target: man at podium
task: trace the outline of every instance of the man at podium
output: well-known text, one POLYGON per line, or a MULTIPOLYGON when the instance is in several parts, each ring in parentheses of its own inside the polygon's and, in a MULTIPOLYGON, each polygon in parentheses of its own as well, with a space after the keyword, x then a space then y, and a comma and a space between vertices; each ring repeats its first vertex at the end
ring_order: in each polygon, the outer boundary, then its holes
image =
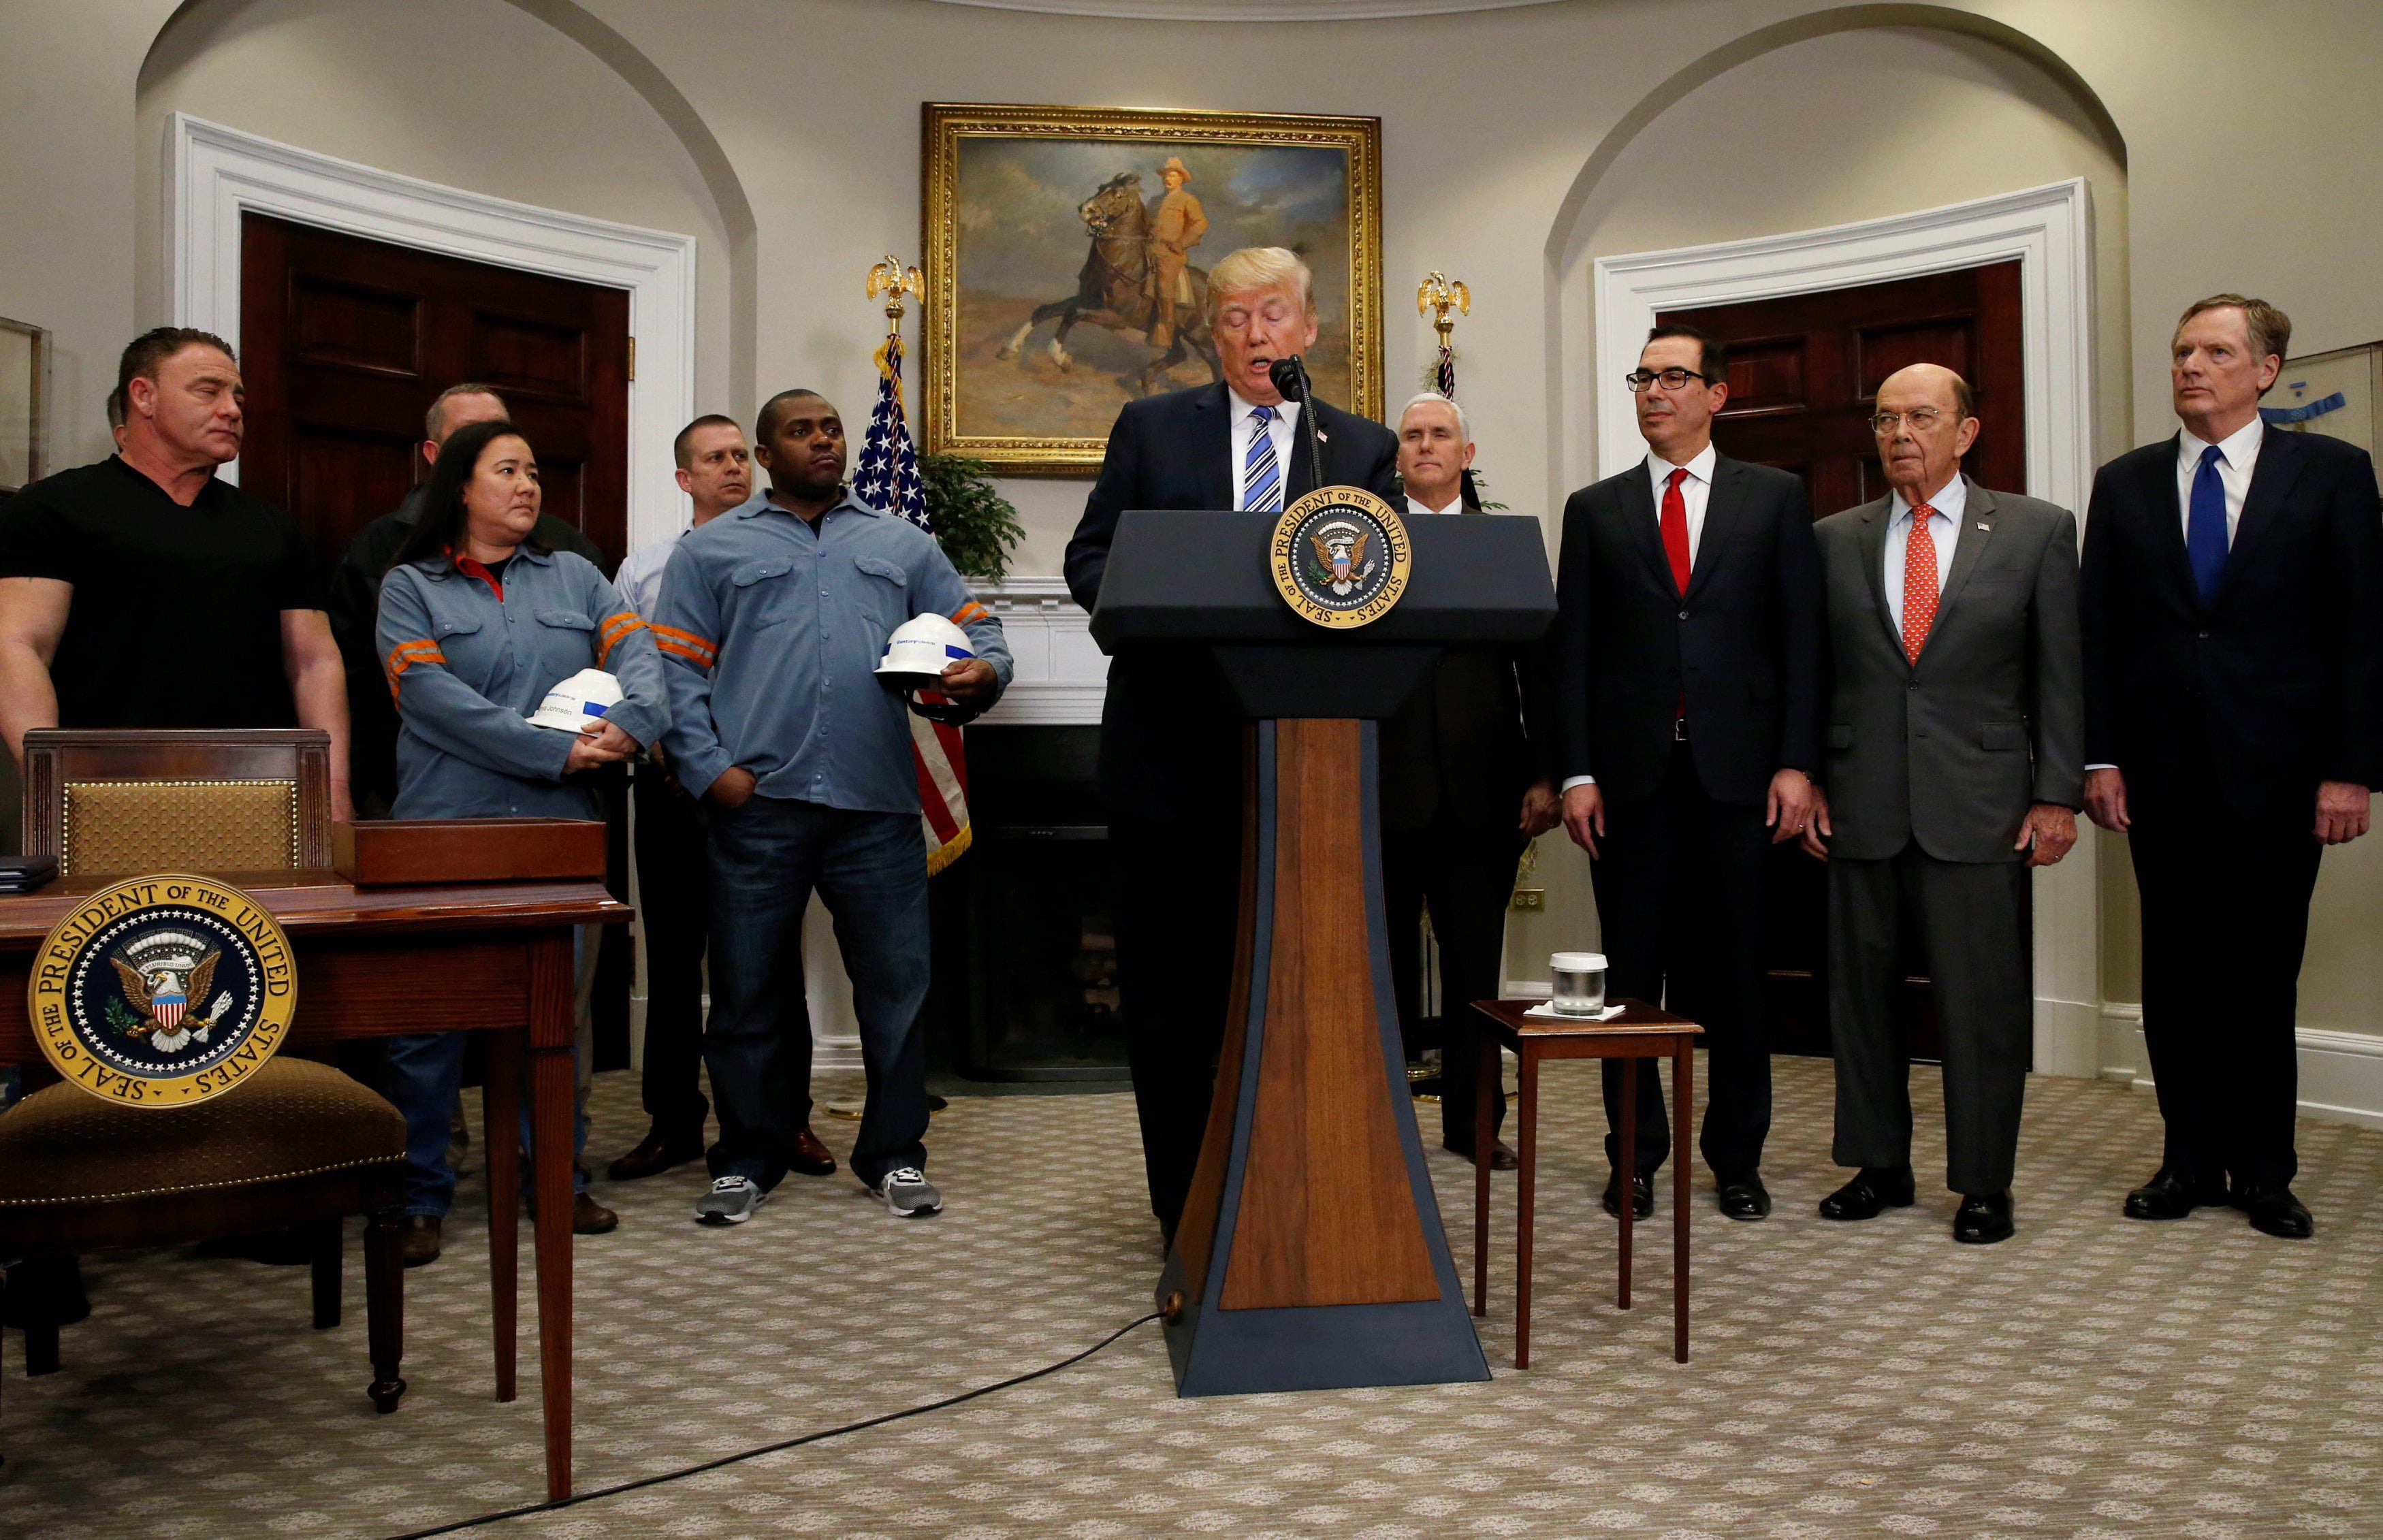
MULTIPOLYGON (((1241 720, 1205 648, 1191 645, 1120 647, 1112 661, 1103 717, 1098 782, 1118 877, 1116 920, 1122 1006, 1153 1211, 1171 1244, 1201 1148, 1229 997, 1237 911, 1242 779, 1241 720)), ((1392 499, 1398 440, 1387 428, 1323 402, 1287 401, 1272 381, 1272 363, 1311 349, 1319 332, 1310 269, 1285 248, 1244 248, 1220 260, 1209 276, 1208 306, 1223 381, 1127 403, 1112 428, 1100 474, 1066 554, 1065 573, 1073 598, 1089 611, 1096 603, 1119 514, 1130 510, 1278 511, 1320 485, 1350 485, 1392 499), (1312 407, 1323 442, 1322 474, 1314 464, 1299 413, 1312 407)))

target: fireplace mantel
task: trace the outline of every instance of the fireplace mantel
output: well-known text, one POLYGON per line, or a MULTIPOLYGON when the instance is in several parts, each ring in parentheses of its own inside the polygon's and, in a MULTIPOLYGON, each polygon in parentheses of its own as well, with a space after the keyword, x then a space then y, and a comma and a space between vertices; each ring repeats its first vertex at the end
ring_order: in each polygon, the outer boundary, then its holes
POLYGON ((1089 616, 1069 596, 1063 577, 1019 574, 998 583, 973 585, 974 596, 1000 618, 1016 665, 1013 682, 1000 701, 971 726, 1054 725, 1097 725, 1101 716, 1108 661, 1089 635, 1089 616))

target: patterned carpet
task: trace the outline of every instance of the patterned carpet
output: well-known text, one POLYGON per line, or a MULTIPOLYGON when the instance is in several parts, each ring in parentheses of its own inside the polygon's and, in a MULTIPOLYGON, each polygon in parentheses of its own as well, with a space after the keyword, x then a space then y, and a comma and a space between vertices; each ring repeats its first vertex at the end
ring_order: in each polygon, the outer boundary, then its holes
MULTIPOLYGON (((1890 1535, 2238 1536, 2383 1534, 2383 1346, 2376 1328, 2383 1132, 2303 1124, 2302 1194, 2319 1216, 2315 1242, 2275 1242, 2222 1211, 2157 1227, 2119 1219, 2118 1198, 2153 1164, 2157 1118, 2148 1094, 2068 1079, 2031 1084, 2014 1241, 1989 1250, 1955 1246, 1923 1147, 1921 1203, 1860 1226, 1821 1222, 1810 1207, 1838 1178, 1827 1161, 1829 1066, 1783 1058, 1769 1177, 1781 1209, 1768 1224, 1734 1226, 1698 1207, 1694 1362, 1668 1360, 1668 1196, 1642 1234, 1639 1309, 1612 1308, 1611 1225, 1596 1208, 1594 1067, 1548 1072, 1533 1371, 1512 1371, 1512 1177, 1500 1177, 1488 1385, 1192 1401, 1175 1399, 1154 1325, 1064 1374, 938 1413, 565 1511, 472 1532, 488 1535, 1143 1536, 1890 1535)), ((591 1489, 943 1397, 1065 1357, 1145 1312, 1159 1257, 1143 1200, 1130 1098, 1111 1095, 956 1099, 930 1141, 952 1208, 931 1222, 893 1221, 847 1177, 789 1180, 750 1226, 717 1233, 690 1224, 697 1169, 601 1191, 624 1226, 580 1246, 578 1483, 591 1489)), ((502 1408, 489 1398, 484 1209, 470 1180, 442 1263, 409 1275, 405 1405, 388 1419, 367 1410, 360 1255, 350 1249, 347 1325, 309 1331, 304 1271, 160 1253, 104 1259, 89 1268, 95 1315, 66 1335, 64 1373, 28 1383, 12 1333, 0 1420, 0 1534, 35 1536, 381 1535, 535 1500, 542 1490, 533 1315, 525 1309, 524 1398, 502 1408)), ((630 1076, 599 1081, 594 1150, 613 1153, 643 1132, 630 1076)), ((1469 1169, 1433 1148, 1460 1268, 1469 1277, 1469 1169)), ((1925 1138, 1937 1088, 1924 1069, 1913 1075, 1925 1138)), ((831 1146, 849 1145, 852 1123, 821 1118, 831 1146)))

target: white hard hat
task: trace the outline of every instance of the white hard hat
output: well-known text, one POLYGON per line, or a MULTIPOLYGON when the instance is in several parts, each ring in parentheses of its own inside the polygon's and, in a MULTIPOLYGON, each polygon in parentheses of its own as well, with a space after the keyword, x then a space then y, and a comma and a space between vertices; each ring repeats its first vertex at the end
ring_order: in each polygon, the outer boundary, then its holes
POLYGON ((939 680, 945 669, 954 662, 974 659, 977 654, 966 633, 949 619, 930 612, 914 617, 893 631, 885 653, 875 671, 881 683, 896 689, 932 687, 939 680))
POLYGON ((549 690, 538 708, 527 719, 535 725, 574 733, 591 729, 600 724, 610 708, 622 701, 624 693, 618 679, 608 672, 593 668, 580 671, 549 690))

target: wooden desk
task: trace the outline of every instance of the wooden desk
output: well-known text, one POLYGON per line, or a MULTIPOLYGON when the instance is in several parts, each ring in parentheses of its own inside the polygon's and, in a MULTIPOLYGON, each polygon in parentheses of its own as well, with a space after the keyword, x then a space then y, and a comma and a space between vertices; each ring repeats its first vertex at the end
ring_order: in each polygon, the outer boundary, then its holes
POLYGON ((1618 1135, 1620 1192, 1618 1307, 1631 1307, 1636 1071, 1639 1059, 1671 1058, 1673 1066, 1674 1272, 1674 1358, 1687 1361, 1689 1283, 1690 1181, 1688 1177, 1693 1097, 1693 1048, 1701 1029, 1697 1024, 1636 1001, 1616 999, 1624 1014, 1604 1022, 1553 1020, 1525 1016, 1536 1000, 1475 1001, 1475 1009, 1486 1019, 1475 1120, 1475 1315, 1486 1313, 1491 1161, 1495 1147, 1493 1098, 1501 1080, 1497 1055, 1502 1046, 1518 1055, 1518 1211, 1515 1367, 1528 1368, 1538 1066, 1545 1059, 1620 1058, 1624 1071, 1618 1135))
MULTIPOLYGON (((494 1032, 485 1090, 496 1387, 500 1402, 515 1398, 518 1246, 516 1137, 523 1044, 528 1064, 544 1424, 549 1499, 571 1494, 574 1040, 574 927, 625 922, 633 912, 594 881, 540 881, 358 890, 328 870, 211 873, 249 892, 272 911, 291 940, 298 967, 299 1006, 289 1041, 297 1045, 448 1029, 494 1032)), ((26 1011, 30 959, 52 927, 77 901, 119 879, 68 879, 30 895, 0 895, 0 1063, 43 1065, 26 1011)))

